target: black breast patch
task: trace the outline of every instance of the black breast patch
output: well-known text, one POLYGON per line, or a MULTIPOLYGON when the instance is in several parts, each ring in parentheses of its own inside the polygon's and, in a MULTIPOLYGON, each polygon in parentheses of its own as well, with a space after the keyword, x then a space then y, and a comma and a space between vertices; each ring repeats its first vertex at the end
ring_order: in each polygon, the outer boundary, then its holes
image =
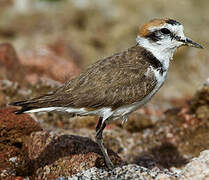
POLYGON ((163 66, 163 65, 152 53, 144 48, 142 51, 142 54, 146 60, 147 61, 149 62, 151 66, 154 66, 152 67, 156 69, 160 72, 161 76, 166 70, 163 66))

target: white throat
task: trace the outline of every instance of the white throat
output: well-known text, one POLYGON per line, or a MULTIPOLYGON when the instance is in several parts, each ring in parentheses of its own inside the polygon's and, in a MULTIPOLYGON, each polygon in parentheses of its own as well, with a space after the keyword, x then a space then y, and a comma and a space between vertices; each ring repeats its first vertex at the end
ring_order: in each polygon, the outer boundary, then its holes
POLYGON ((140 37, 141 36, 137 36, 136 40, 138 44, 146 49, 152 53, 162 64, 165 69, 168 69, 169 67, 169 63, 171 59, 172 61, 173 55, 174 53, 177 48, 178 47, 170 48, 167 46, 159 44, 153 43, 151 43, 148 39, 140 37))

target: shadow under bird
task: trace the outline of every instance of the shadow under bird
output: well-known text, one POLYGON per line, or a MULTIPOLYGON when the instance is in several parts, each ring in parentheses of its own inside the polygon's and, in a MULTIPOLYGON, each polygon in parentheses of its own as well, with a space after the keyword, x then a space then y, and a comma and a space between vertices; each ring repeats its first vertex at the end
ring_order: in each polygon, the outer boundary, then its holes
POLYGON ((153 19, 141 27, 138 32, 136 40, 138 42, 133 46, 124 51, 98 61, 92 65, 79 75, 53 91, 38 97, 28 100, 10 103, 10 105, 22 107, 16 111, 16 114, 37 112, 44 112, 59 111, 82 116, 91 115, 98 115, 100 118, 96 127, 96 140, 103 154, 106 164, 109 169, 113 169, 114 166, 109 157, 102 141, 102 133, 107 124, 118 118, 123 122, 127 121, 129 114, 139 108, 150 100, 163 84, 167 75, 170 62, 176 49, 181 46, 190 46, 198 48, 202 48, 203 47, 185 36, 183 26, 175 20, 171 19, 153 19))

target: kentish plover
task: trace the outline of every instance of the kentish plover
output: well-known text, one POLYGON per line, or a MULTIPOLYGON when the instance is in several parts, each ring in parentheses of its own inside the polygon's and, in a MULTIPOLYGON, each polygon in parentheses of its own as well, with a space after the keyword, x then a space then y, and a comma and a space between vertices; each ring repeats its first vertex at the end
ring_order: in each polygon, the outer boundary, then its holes
POLYGON ((91 115, 96 115, 100 117, 96 129, 96 140, 104 156, 107 167, 112 169, 113 165, 102 142, 102 134, 105 127, 108 123, 118 118, 119 118, 124 122, 128 119, 128 115, 139 108, 150 100, 152 96, 156 93, 163 84, 166 78, 170 62, 176 49, 181 46, 190 46, 198 48, 202 48, 203 47, 185 36, 183 26, 175 20, 171 19, 154 19, 145 24, 139 29, 136 40, 137 44, 124 51, 98 61, 85 70, 85 71, 73 79, 69 81, 54 91, 33 99, 11 103, 11 105, 17 106, 21 106, 21 109, 16 111, 17 114, 25 113, 38 112, 64 111, 65 112, 82 116, 91 115))

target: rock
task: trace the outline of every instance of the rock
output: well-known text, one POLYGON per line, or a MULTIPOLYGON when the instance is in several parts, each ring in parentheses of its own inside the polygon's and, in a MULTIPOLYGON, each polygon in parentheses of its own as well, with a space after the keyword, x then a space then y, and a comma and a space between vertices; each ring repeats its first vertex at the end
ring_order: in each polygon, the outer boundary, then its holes
POLYGON ((70 57, 66 58, 67 54, 63 57, 58 56, 61 52, 45 47, 40 48, 35 51, 31 51, 27 53, 22 53, 19 59, 15 50, 11 44, 5 43, 0 45, 0 80, 7 79, 14 82, 15 81, 22 85, 34 84, 43 79, 50 79, 64 83, 67 79, 68 81, 80 73, 80 69, 76 63, 75 58, 81 58, 76 55, 71 60, 70 57))
POLYGON ((173 144, 176 148, 179 155, 188 159, 199 155, 200 152, 209 148, 208 137, 209 139, 209 87, 206 82, 201 89, 199 89, 192 99, 189 102, 186 106, 178 108, 174 108, 169 110, 165 113, 165 119, 157 123, 154 129, 154 133, 155 135, 154 140, 152 136, 152 141, 157 141, 169 143, 173 144))
POLYGON ((43 129, 38 125, 38 123, 37 122, 33 120, 30 116, 26 114, 16 116, 13 112, 16 109, 12 108, 3 108, 5 109, 0 109, 0 178, 5 178, 11 176, 25 176, 29 174, 30 174, 28 166, 29 160, 27 153, 26 147, 25 143, 31 132, 39 131, 43 129))
MULTIPOLYGON (((83 171, 93 167, 104 168, 105 166, 102 154, 97 144, 88 138, 78 136, 63 134, 62 133, 58 134, 53 132, 48 133, 48 132, 43 131, 41 132, 36 132, 31 134, 31 138, 28 142, 28 151, 30 162, 33 168, 33 177, 36 179, 41 179, 56 178, 60 176, 60 175, 65 176, 70 176, 79 172, 79 171, 83 171)), ((121 160, 113 151, 109 151, 110 157, 114 164, 120 164, 121 160)))
POLYGON ((188 161, 179 153, 177 147, 172 144, 166 143, 161 144, 163 145, 153 147, 147 152, 142 153, 139 157, 137 161, 135 163, 143 167, 146 167, 150 169, 156 166, 157 167, 162 169, 167 168, 176 167, 180 167, 186 164, 188 161))
POLYGON ((61 177, 56 180, 78 180, 76 179, 83 180, 97 179, 101 179, 116 180, 114 179, 121 180, 137 179, 139 180, 143 179, 144 180, 177 180, 179 176, 178 174, 169 172, 168 170, 161 171, 161 170, 157 168, 150 170, 146 168, 133 164, 130 164, 125 166, 114 168, 113 171, 108 171, 104 169, 92 168, 85 171, 83 171, 73 176, 69 177, 61 177))
POLYGON ((31 132, 39 131, 43 130, 42 129, 36 121, 31 118, 28 114, 25 114, 17 115, 13 113, 16 110, 13 108, 5 108, 0 110, 0 118, 1 138, 4 137, 15 138, 19 138, 26 135, 26 136, 30 135, 31 132))
POLYGON ((207 79, 202 88, 199 90, 197 92, 192 100, 191 104, 191 108, 192 112, 194 112, 200 120, 201 119, 209 119, 209 88, 208 79, 207 79))
POLYGON ((55 52, 46 47, 42 47, 36 50, 21 54, 20 59, 21 64, 23 65, 27 72, 27 76, 26 77, 27 81, 28 81, 34 84, 35 83, 42 78, 46 78, 55 80, 63 83, 67 80, 69 80, 79 74, 80 70, 80 69, 74 62, 69 59, 67 60, 64 58, 57 56, 55 52))
POLYGON ((201 152, 199 157, 192 159, 190 163, 188 163, 182 171, 181 174, 182 177, 178 180, 204 180, 209 179, 209 150, 204 150, 206 151, 201 152))

